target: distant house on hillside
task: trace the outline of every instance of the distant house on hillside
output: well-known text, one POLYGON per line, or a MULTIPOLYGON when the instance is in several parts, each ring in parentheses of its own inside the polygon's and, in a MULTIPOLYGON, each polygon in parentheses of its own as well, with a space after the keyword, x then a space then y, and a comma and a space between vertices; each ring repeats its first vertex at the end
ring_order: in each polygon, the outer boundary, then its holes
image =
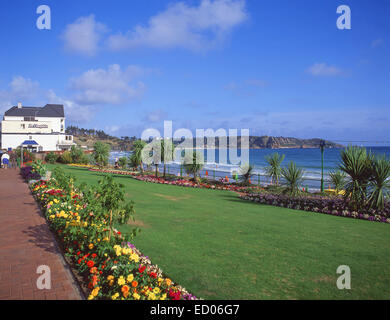
POLYGON ((43 107, 27 107, 18 102, 18 105, 11 108, 5 112, 0 127, 0 149, 16 149, 22 145, 30 150, 34 152, 43 151, 54 151, 69 150, 74 143, 73 136, 65 134, 65 117, 63 105, 53 104, 47 104, 43 107))

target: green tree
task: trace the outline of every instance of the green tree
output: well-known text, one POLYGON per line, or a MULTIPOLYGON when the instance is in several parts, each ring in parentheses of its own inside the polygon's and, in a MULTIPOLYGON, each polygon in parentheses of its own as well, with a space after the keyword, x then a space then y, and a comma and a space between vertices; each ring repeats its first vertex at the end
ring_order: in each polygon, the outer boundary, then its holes
POLYGON ((241 176, 240 180, 245 184, 249 184, 249 181, 253 175, 253 172, 254 168, 252 165, 248 164, 245 164, 240 167, 240 172, 241 176))
POLYGON ((270 177, 271 179, 271 184, 276 183, 274 184, 279 185, 279 180, 282 174, 281 164, 286 156, 284 154, 280 155, 278 154, 280 153, 274 153, 271 155, 266 156, 266 160, 268 164, 268 165, 265 169, 266 175, 270 177))
POLYGON ((84 156, 84 152, 81 147, 76 146, 72 146, 70 150, 70 154, 72 159, 72 163, 74 163, 79 164, 77 163, 82 163, 85 157, 84 156))
POLYGON ((204 163, 203 154, 194 150, 192 154, 193 155, 187 155, 184 160, 184 167, 187 173, 193 175, 195 181, 199 172, 203 167, 204 163))
POLYGON ((126 157, 121 157, 120 159, 119 157, 118 163, 121 168, 125 168, 127 166, 128 160, 126 157))
POLYGON ((132 166, 136 168, 139 166, 140 166, 141 172, 142 174, 144 172, 143 168, 142 153, 143 148, 147 145, 146 144, 145 142, 141 140, 138 140, 133 143, 133 151, 131 155, 129 157, 129 162, 132 166))
POLYGON ((367 196, 367 190, 372 172, 371 162, 372 158, 372 155, 367 153, 366 149, 364 148, 354 146, 350 146, 341 151, 341 163, 338 168, 349 176, 350 180, 345 187, 345 200, 350 199, 350 205, 353 210, 366 206, 367 196))
POLYGON ((111 147, 107 144, 97 141, 94 145, 94 149, 93 153, 95 161, 100 168, 101 168, 107 165, 108 163, 110 148, 111 147))
POLYGON ((380 156, 376 155, 377 156, 371 158, 371 172, 370 185, 371 193, 368 200, 368 205, 372 208, 383 210, 385 203, 385 199, 389 197, 390 181, 390 162, 384 155, 380 156))
POLYGON ((304 172, 303 168, 298 168, 295 163, 292 161, 288 164, 287 168, 282 168, 281 170, 281 174, 284 179, 285 179, 287 187, 287 189, 291 195, 297 195, 299 192, 299 188, 303 180, 304 172))

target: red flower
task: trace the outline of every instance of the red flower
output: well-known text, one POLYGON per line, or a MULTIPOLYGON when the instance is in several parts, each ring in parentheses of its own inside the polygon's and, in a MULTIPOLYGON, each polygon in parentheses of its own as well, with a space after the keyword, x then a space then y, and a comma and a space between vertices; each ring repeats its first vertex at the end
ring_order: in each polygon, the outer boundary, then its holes
POLYGON ((90 259, 87 263, 87 265, 90 269, 91 268, 94 266, 94 262, 91 260, 90 259))
POLYGON ((151 272, 150 275, 152 278, 157 278, 157 274, 153 272, 151 272))
POLYGON ((90 256, 92 256, 92 258, 98 257, 96 256, 98 255, 94 253, 90 256))
POLYGON ((79 251, 78 250, 77 255, 80 255, 82 253, 79 251))
POLYGON ((146 266, 140 266, 138 270, 139 270, 140 273, 143 273, 146 268, 146 266))

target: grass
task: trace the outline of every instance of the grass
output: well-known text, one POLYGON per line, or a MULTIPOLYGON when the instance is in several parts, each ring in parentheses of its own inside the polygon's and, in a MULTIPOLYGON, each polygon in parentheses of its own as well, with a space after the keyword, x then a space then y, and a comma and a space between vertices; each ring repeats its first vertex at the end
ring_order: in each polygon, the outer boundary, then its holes
MULTIPOLYGON (((143 230, 134 241, 137 247, 157 264, 174 280, 196 295, 205 299, 390 299, 390 226, 385 224, 299 211, 242 201, 234 192, 186 188, 141 182, 126 176, 115 176, 117 180, 124 184, 127 197, 136 203, 136 223, 143 230), (351 290, 340 290, 335 286, 338 276, 335 271, 339 265, 348 265, 351 270, 351 290)), ((65 167, 65 171, 75 174, 78 182, 97 183, 103 174, 89 172, 85 169, 65 167)), ((124 226, 121 231, 126 232, 132 226, 124 226)))

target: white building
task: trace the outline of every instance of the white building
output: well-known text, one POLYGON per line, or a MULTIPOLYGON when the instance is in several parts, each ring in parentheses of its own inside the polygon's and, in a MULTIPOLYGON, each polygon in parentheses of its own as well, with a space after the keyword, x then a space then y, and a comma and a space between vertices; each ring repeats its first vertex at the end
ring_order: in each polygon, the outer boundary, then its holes
POLYGON ((22 145, 33 151, 58 151, 70 149, 71 146, 74 145, 73 136, 65 134, 65 118, 63 105, 52 104, 48 104, 43 107, 26 107, 19 104, 13 107, 4 113, 3 119, 0 126, 0 149, 16 149, 22 145))

